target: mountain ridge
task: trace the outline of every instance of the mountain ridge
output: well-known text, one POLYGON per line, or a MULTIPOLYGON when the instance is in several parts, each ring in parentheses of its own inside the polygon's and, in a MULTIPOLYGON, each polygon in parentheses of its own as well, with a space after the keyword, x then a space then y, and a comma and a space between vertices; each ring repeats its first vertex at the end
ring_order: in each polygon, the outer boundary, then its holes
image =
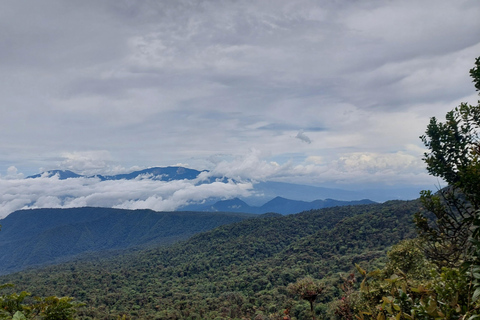
POLYGON ((330 199, 309 201, 293 200, 278 196, 260 206, 251 206, 241 199, 237 198, 222 200, 210 205, 191 205, 184 208, 192 211, 209 212, 223 211, 234 212, 239 212, 259 214, 271 212, 279 213, 284 215, 298 213, 304 211, 313 210, 331 207, 366 204, 372 204, 377 202, 365 199, 354 201, 345 201, 330 199))
POLYGON ((258 217, 257 215, 242 213, 208 212, 157 212, 149 209, 139 210, 133 210, 87 207, 64 209, 33 209, 16 211, 0 221, 2 228, 0 235, 0 274, 19 270, 36 265, 48 264, 60 260, 74 257, 79 254, 91 251, 126 249, 138 246, 161 245, 170 244, 182 239, 186 239, 194 234, 212 229, 221 225, 240 221, 245 219, 258 217))
POLYGON ((124 179, 129 180, 138 178, 142 176, 155 180, 165 181, 180 180, 184 179, 191 180, 196 179, 201 172, 208 172, 205 170, 201 171, 178 166, 168 166, 166 167, 153 167, 145 169, 133 171, 129 173, 110 175, 81 175, 69 170, 51 170, 25 177, 28 179, 34 179, 42 177, 51 177, 58 175, 59 180, 63 180, 71 178, 98 178, 103 181, 110 180, 120 180, 124 179))

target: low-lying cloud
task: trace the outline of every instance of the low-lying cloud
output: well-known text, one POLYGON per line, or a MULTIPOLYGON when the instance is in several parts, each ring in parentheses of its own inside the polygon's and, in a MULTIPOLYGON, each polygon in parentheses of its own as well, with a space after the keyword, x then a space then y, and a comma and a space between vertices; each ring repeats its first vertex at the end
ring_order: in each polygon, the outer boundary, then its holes
POLYGON ((39 208, 65 208, 91 206, 100 207, 109 207, 131 209, 142 209, 147 208, 159 211, 172 211, 190 203, 213 197, 222 198, 245 197, 249 195, 253 184, 246 182, 234 182, 230 180, 226 182, 215 182, 207 184, 197 184, 198 180, 179 180, 167 182, 147 179, 129 180, 102 181, 97 178, 73 178, 61 180, 56 176, 52 177, 43 177, 32 179, 0 179, 0 189, 5 190, 0 196, 0 217, 4 217, 15 210, 39 208))
POLYGON ((305 158, 303 162, 297 163, 293 160, 286 161, 281 164, 267 160, 269 157, 258 150, 253 149, 241 156, 221 155, 214 159, 215 167, 209 171, 201 172, 195 180, 183 180, 163 181, 151 179, 147 176, 141 176, 133 180, 109 180, 103 181, 96 177, 90 178, 84 177, 61 180, 58 176, 33 178, 24 179, 22 174, 14 167, 9 168, 6 175, 0 177, 0 217, 4 217, 16 210, 39 208, 65 208, 91 206, 131 209, 150 209, 158 211, 174 211, 193 203, 199 203, 206 199, 230 199, 235 197, 246 198, 257 195, 255 191, 255 183, 262 181, 289 182, 339 188, 356 185, 361 188, 383 185, 434 185, 435 181, 427 173, 420 156, 423 150, 415 146, 411 146, 402 151, 386 154, 370 152, 359 152, 345 153, 333 160, 326 156, 312 156, 305 158), (209 182, 212 177, 223 177, 213 182, 209 182))

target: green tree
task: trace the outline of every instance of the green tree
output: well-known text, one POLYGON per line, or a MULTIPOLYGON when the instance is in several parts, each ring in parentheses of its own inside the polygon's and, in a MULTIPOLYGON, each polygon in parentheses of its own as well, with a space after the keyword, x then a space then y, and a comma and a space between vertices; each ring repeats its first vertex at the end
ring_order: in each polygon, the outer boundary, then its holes
POLYGON ((300 298, 309 302, 312 319, 315 320, 314 306, 314 302, 324 289, 322 285, 317 281, 310 277, 306 277, 301 279, 294 283, 290 283, 287 288, 287 291, 291 294, 295 296, 299 296, 300 298))
MULTIPOLYGON (((455 303, 459 306, 454 311, 472 319, 478 317, 480 290, 480 101, 475 105, 464 103, 446 114, 445 122, 440 122, 432 117, 425 133, 421 138, 428 150, 424 158, 429 173, 444 180, 449 186, 440 190, 435 194, 429 191, 422 192, 421 199, 425 211, 416 214, 415 220, 420 236, 423 240, 426 256, 439 267, 436 279, 431 287, 434 293, 435 301, 444 305, 449 304, 444 300, 452 297, 456 298, 455 303), (460 289, 467 290, 468 299, 458 302, 458 293, 460 289)), ((480 91, 480 57, 475 60, 475 65, 470 71, 476 90, 480 91)), ((431 310, 436 309, 432 305, 431 310)))
MULTIPOLYGON (((474 227, 477 223, 480 205, 480 102, 476 105, 471 105, 464 103, 446 114, 445 122, 440 122, 434 117, 432 117, 425 133, 421 138, 428 150, 425 154, 424 159, 429 173, 444 180, 449 186, 440 190, 435 194, 429 191, 422 192, 421 197, 425 210, 416 215, 415 220, 421 237, 425 240, 427 256, 439 266, 457 267, 470 260, 475 250, 472 239, 474 227)), ((478 91, 480 87, 480 56, 469 72, 478 91)))
POLYGON ((473 79, 472 81, 474 82, 476 90, 479 91, 480 91, 480 57, 477 57, 475 63, 475 67, 470 70, 470 74, 473 79))

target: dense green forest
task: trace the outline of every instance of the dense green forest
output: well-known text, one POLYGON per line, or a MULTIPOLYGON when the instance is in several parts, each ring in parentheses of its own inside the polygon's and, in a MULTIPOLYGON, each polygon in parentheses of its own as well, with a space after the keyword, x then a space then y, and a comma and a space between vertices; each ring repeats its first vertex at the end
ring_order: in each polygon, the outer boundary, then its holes
POLYGON ((168 245, 180 240, 184 240, 199 232, 210 230, 218 226, 257 217, 257 215, 243 213, 209 212, 157 212, 150 210, 132 210, 90 207, 55 209, 37 209, 16 211, 0 221, 3 229, 0 233, 0 274, 4 274, 23 269, 29 267, 61 262, 83 253, 155 245, 168 245))
MULTIPOLYGON (((292 303, 286 289, 289 283, 308 275, 323 281, 327 287, 317 307, 317 313, 327 314, 327 304, 340 294, 341 276, 353 271, 355 262, 370 268, 383 265, 385 253, 389 247, 403 239, 414 237, 415 233, 411 216, 419 209, 419 201, 393 201, 381 204, 340 207, 311 211, 289 216, 269 215, 224 226, 194 236, 187 241, 170 246, 116 255, 104 260, 98 257, 2 277, 1 281, 16 283, 16 290, 29 290, 33 295, 44 296, 55 295, 72 297, 86 305, 79 313, 80 318, 113 319, 124 315, 128 318, 157 319, 231 319, 245 317, 249 319, 281 313, 292 303)), ((309 309, 300 301, 291 312, 299 319, 304 319, 309 309)))

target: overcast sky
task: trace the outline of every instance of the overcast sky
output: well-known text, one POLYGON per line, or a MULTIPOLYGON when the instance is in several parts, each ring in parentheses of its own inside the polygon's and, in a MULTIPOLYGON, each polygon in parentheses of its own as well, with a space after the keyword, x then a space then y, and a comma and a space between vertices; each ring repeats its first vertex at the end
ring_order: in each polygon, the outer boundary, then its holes
POLYGON ((468 73, 480 51, 480 5, 478 0, 326 1, 295 1, 175 0, 169 1, 81 0, 2 0, 0 4, 0 180, 12 180, 50 169, 68 169, 80 173, 117 173, 139 168, 180 164, 194 169, 207 169, 230 176, 330 186, 434 185, 436 180, 427 176, 421 157, 424 151, 420 139, 431 116, 442 117, 461 102, 477 103, 478 98, 468 73))

